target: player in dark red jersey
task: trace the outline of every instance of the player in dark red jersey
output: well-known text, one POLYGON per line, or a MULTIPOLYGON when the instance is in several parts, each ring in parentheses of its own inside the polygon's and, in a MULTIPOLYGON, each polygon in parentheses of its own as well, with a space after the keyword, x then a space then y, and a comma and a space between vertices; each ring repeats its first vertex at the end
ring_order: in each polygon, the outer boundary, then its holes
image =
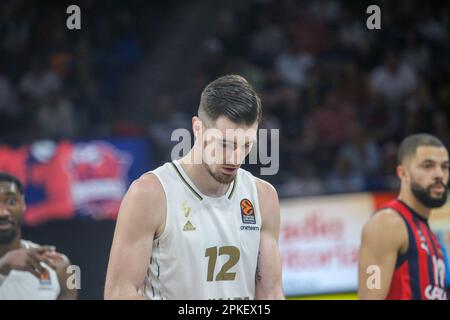
POLYGON ((421 299, 425 300, 446 299, 446 290, 445 285, 446 269, 442 249, 428 224, 431 209, 443 206, 446 202, 447 196, 447 186, 449 178, 449 155, 447 150, 440 140, 433 136, 426 134, 417 134, 406 137, 399 147, 398 158, 397 174, 401 181, 400 192, 397 199, 390 202, 369 219, 363 229, 359 261, 359 284, 358 295, 360 299, 421 299))

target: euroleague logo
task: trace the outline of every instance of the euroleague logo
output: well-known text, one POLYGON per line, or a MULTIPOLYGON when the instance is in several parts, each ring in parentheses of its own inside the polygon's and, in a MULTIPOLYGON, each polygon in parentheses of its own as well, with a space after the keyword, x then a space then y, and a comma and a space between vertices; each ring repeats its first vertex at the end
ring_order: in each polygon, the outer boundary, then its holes
POLYGON ((251 201, 245 198, 240 201, 240 205, 242 221, 245 224, 256 224, 255 213, 254 207, 251 201))

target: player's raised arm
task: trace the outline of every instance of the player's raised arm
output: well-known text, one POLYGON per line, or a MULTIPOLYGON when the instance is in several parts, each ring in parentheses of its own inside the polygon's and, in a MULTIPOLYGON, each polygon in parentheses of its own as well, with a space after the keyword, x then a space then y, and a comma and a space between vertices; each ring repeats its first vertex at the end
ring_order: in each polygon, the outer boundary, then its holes
POLYGON ((390 209, 385 209, 375 214, 365 225, 362 232, 362 239, 359 257, 359 274, 358 299, 371 300, 385 299, 388 294, 398 254, 406 251, 408 242, 407 237, 407 231, 402 219, 396 212, 390 209))
POLYGON ((280 229, 280 212, 278 196, 276 191, 273 186, 263 180, 257 179, 256 185, 257 185, 262 221, 260 244, 256 275, 256 299, 284 299, 284 295, 282 289, 282 272, 281 259, 278 242, 280 229))
POLYGON ((165 195, 161 185, 157 177, 152 174, 148 174, 133 182, 123 200, 120 208, 110 255, 104 294, 105 299, 143 299, 139 292, 144 283, 150 259, 154 236, 158 235, 163 226, 166 208, 165 195))

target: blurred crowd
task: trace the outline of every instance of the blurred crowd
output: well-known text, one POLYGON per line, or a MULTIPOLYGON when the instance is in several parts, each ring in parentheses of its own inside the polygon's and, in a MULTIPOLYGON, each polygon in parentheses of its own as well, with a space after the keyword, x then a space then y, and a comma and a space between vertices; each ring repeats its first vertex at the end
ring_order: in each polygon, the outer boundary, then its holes
POLYGON ((268 0, 264 1, 240 1, 220 15, 218 32, 206 42, 203 62, 197 71, 208 80, 225 73, 239 73, 245 76, 261 94, 265 113, 263 126, 267 128, 280 128, 280 174, 271 178, 278 187, 280 194, 286 196, 344 192, 390 190, 397 186, 398 180, 395 175, 396 149, 399 142, 406 135, 417 132, 429 132, 437 136, 450 147, 449 123, 450 113, 450 12, 448 2, 435 7, 420 1, 377 1, 381 9, 381 30, 367 30, 365 9, 373 2, 320 0, 314 1, 268 0))
POLYGON ((105 1, 82 0, 75 3, 81 8, 81 30, 69 30, 66 25, 66 21, 70 15, 65 11, 73 2, 44 0, 37 1, 17 0, 1 0, 0 8, 0 142, 21 143, 44 138, 87 138, 95 136, 107 136, 111 134, 116 110, 121 109, 117 104, 118 95, 126 80, 125 74, 138 67, 144 53, 151 49, 156 33, 164 18, 164 12, 170 8, 171 1, 155 4, 147 1, 131 0, 126 3, 117 0, 105 1))
MULTIPOLYGON (((172 97, 165 95, 155 102, 153 123, 147 131, 159 148, 167 147, 164 134, 190 117, 197 104, 201 90, 208 82, 223 74, 238 73, 247 78, 261 95, 264 113, 262 128, 280 128, 280 172, 277 176, 265 177, 276 185, 281 196, 306 195, 346 192, 392 190, 399 184, 395 174, 397 144, 406 135, 417 132, 428 132, 437 136, 450 147, 450 26, 449 5, 444 2, 433 7, 429 3, 410 0, 377 2, 381 9, 381 30, 368 30, 366 9, 372 2, 323 0, 307 1, 281 0, 243 0, 226 3, 202 48, 198 48, 201 61, 191 76, 198 90, 193 89, 191 107, 175 113, 171 105, 172 97)), ((68 32, 65 28, 65 6, 42 2, 37 6, 28 1, 7 1, 0 2, 0 138, 9 141, 44 138, 83 138, 113 134, 118 111, 117 94, 124 81, 121 75, 139 66, 143 55, 151 50, 153 31, 162 23, 161 9, 146 1, 129 1, 126 6, 105 6, 93 1, 81 1, 84 16, 89 16, 81 32, 68 32), (46 20, 38 19, 40 11, 46 10, 46 20), (153 12, 154 17, 148 18, 148 12, 153 12)), ((166 154, 167 150, 159 150, 159 154, 166 154)))

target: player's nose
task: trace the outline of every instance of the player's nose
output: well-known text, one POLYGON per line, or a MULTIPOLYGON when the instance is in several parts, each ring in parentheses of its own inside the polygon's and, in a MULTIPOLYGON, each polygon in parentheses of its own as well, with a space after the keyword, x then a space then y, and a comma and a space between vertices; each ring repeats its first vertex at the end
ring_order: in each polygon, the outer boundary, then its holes
POLYGON ((434 178, 435 180, 439 180, 443 181, 444 177, 445 177, 445 173, 444 169, 439 166, 436 166, 436 170, 434 170, 434 178))
POLYGON ((6 206, 4 204, 0 203, 0 219, 3 218, 9 217, 10 215, 10 213, 6 206))
POLYGON ((245 157, 245 152, 239 148, 235 148, 231 153, 230 151, 228 155, 227 153, 226 162, 227 165, 235 166, 239 166, 242 162, 245 157))
POLYGON ((231 166, 238 166, 240 164, 239 155, 234 152, 233 151, 233 155, 231 157, 227 157, 226 162, 225 164, 231 166))

